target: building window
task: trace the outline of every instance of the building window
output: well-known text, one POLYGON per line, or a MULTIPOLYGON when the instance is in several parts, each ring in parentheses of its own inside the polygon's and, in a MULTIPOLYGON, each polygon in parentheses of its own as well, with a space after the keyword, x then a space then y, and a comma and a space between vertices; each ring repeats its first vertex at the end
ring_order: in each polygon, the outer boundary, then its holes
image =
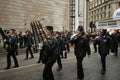
POLYGON ((110 12, 110 10, 108 14, 109 18, 111 17, 110 12))
POLYGON ((104 3, 104 0, 102 0, 102 3, 104 3))
POLYGON ((100 0, 100 1, 102 5, 102 0, 100 0))
POLYGON ((111 8, 111 5, 109 3, 109 8, 111 8))
POLYGON ((106 10, 106 6, 105 5, 104 10, 106 10))
POLYGON ((102 12, 101 14, 101 21, 102 19, 102 12))
POLYGON ((93 9, 95 6, 95 2, 93 0, 93 9))
POLYGON ((106 12, 104 12, 104 17, 106 20, 106 12))
POLYGON ((120 6, 120 1, 119 3, 119 8, 120 6))
POLYGON ((102 3, 100 2, 102 1, 98 0, 98 4, 102 3))
POLYGON ((102 9, 101 7, 101 11, 102 13, 102 9))
POLYGON ((98 5, 97 0, 95 2, 95 6, 97 6, 98 5))

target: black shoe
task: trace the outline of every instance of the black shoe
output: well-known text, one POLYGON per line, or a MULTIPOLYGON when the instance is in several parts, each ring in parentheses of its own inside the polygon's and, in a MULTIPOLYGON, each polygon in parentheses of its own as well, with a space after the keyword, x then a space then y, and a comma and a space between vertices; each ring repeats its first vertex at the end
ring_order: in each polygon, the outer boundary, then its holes
POLYGON ((77 80, 84 80, 84 77, 78 78, 77 76, 77 80))
POLYGON ((23 59, 26 60, 28 60, 28 58, 23 59))
POLYGON ((20 55, 18 53, 15 55, 20 55))
POLYGON ((30 59, 33 59, 35 57, 30 57, 30 59))
POLYGON ((18 64, 17 66, 13 66, 12 68, 16 68, 19 67, 18 64))
POLYGON ((107 70, 101 70, 101 74, 104 75, 106 71, 107 70))
POLYGON ((62 67, 58 67, 60 68, 57 68, 57 72, 58 71, 62 70, 62 67))
POLYGON ((35 62, 37 63, 41 63, 41 61, 37 61, 39 62, 35 62))
POLYGON ((6 68, 3 69, 6 70, 10 69, 10 67, 6 67, 6 68))
POLYGON ((117 56, 117 54, 114 55, 117 56))
POLYGON ((63 57, 66 59, 68 57, 63 57))

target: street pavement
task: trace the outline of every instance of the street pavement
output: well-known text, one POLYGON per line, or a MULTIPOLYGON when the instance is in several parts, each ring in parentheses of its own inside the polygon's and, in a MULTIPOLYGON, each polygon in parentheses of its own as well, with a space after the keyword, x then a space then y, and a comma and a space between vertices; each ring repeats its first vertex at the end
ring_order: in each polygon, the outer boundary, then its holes
MULTIPOLYGON (((38 64, 36 62, 38 61, 39 55, 38 53, 34 53, 34 59, 24 60, 25 58, 25 53, 18 53, 21 54, 17 56, 20 67, 16 68, 12 68, 8 70, 3 70, 6 66, 6 57, 0 57, 0 80, 43 80, 42 77, 43 70, 44 66, 42 63, 38 64)), ((120 80, 120 54, 116 57, 112 55, 108 55, 106 61, 107 66, 107 70, 105 75, 101 75, 101 64, 100 57, 98 53, 93 53, 93 48, 91 44, 92 54, 90 58, 87 57, 87 55, 85 59, 84 57, 83 64, 85 77, 84 80, 120 80)), ((55 80, 77 80, 77 74, 76 76, 77 70, 76 63, 76 59, 73 52, 73 48, 71 46, 71 51, 72 52, 68 53, 68 58, 66 59, 62 59, 63 67, 64 68, 60 71, 56 71, 57 66, 56 62, 53 68, 53 72, 54 74, 55 80)), ((12 66, 14 66, 13 60, 11 58, 12 62, 12 66)))

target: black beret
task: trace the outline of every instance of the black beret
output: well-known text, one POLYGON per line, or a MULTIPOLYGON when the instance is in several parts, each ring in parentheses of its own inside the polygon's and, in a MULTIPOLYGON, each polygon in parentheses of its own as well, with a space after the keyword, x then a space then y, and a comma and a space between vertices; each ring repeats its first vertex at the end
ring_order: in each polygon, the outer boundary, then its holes
POLYGON ((27 30, 28 33, 31 33, 31 31, 27 30))
POLYGON ((84 31, 84 30, 83 26, 78 26, 78 31, 84 31))
POLYGON ((61 35, 61 32, 58 31, 55 33, 61 35))
POLYGON ((63 30, 61 33, 62 34, 64 34, 63 30))
POLYGON ((49 30, 53 30, 53 26, 46 26, 46 29, 49 30))
POLYGON ((17 30, 13 29, 9 29, 15 32, 17 30))
POLYGON ((102 32, 105 33, 107 32, 107 29, 103 29, 102 32))

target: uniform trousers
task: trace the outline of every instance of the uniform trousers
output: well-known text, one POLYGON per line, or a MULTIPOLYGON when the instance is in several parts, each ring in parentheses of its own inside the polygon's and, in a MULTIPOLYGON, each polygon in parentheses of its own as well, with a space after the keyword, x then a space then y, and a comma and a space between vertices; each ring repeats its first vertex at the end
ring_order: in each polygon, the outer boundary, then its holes
POLYGON ((33 58, 33 54, 31 48, 32 47, 27 47, 26 52, 26 59, 28 59, 28 52, 30 52, 31 56, 31 58, 33 58))
POLYGON ((62 65, 60 55, 58 55, 57 58, 57 63, 59 68, 62 68, 62 65))
POLYGON ((84 78, 84 75, 82 63, 84 57, 83 56, 79 56, 78 58, 77 56, 77 77, 80 79, 84 78))
POLYGON ((102 69, 103 70, 105 71, 106 69, 106 58, 107 54, 100 54, 101 57, 102 69))
POLYGON ((9 56, 12 56, 16 67, 19 66, 18 63, 16 56, 15 51, 8 51, 7 56, 7 67, 10 68, 11 64, 11 57, 9 56))
POLYGON ((52 68, 55 62, 48 62, 48 60, 45 64, 45 66, 43 72, 43 80, 54 80, 53 71, 52 73, 52 68))

